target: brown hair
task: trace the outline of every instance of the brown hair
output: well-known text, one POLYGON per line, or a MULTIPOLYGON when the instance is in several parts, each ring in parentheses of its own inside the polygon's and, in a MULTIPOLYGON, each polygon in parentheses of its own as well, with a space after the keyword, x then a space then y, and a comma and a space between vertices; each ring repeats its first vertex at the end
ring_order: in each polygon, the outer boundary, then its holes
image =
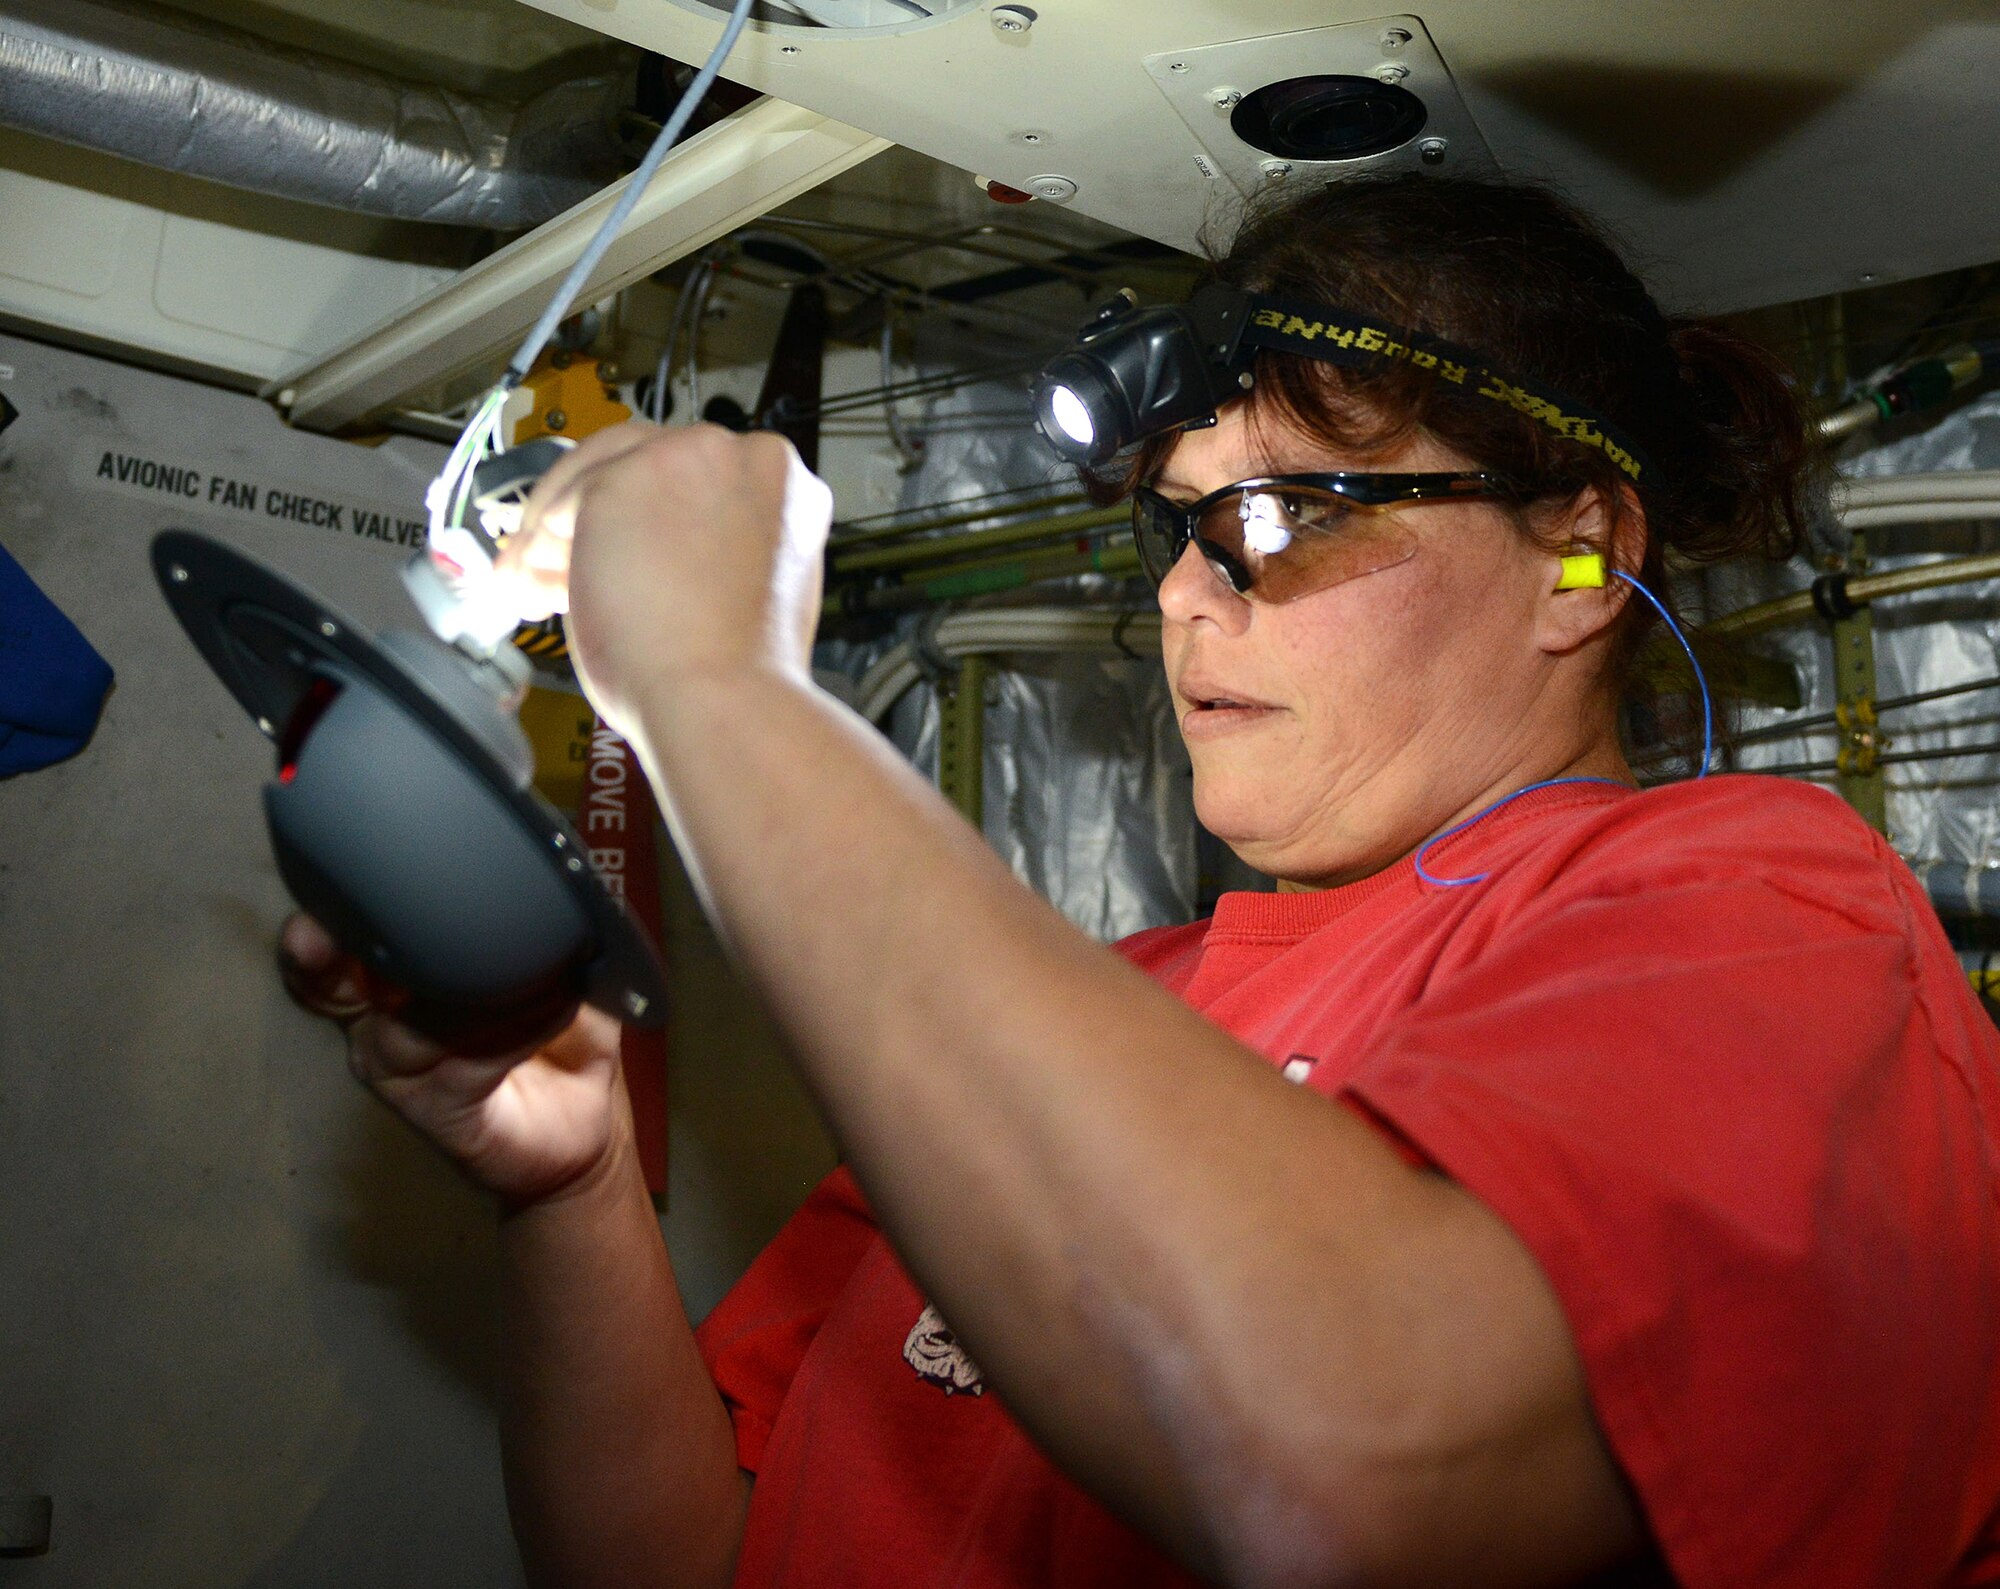
MULTIPOLYGON (((1638 577, 1666 601, 1665 555, 1682 567, 1741 557, 1788 558, 1800 549, 1812 452, 1790 381, 1776 358, 1712 321, 1667 318, 1603 232, 1555 193, 1523 182, 1408 175, 1346 180, 1255 209, 1227 249, 1210 261, 1214 279, 1281 298, 1344 307, 1463 345, 1499 370, 1529 378, 1597 412, 1636 440, 1652 462, 1638 494, 1649 534, 1638 577)), ((1395 445, 1421 430, 1524 488, 1533 503, 1567 500, 1594 486, 1616 510, 1629 483, 1603 451, 1563 437, 1509 408, 1476 399, 1405 361, 1352 369, 1264 351, 1254 366, 1253 416, 1364 454, 1395 445)), ((1175 437, 1151 440, 1117 465, 1119 491, 1156 472, 1175 437)), ((1628 601, 1615 654, 1622 674, 1654 613, 1648 603, 1628 601)))

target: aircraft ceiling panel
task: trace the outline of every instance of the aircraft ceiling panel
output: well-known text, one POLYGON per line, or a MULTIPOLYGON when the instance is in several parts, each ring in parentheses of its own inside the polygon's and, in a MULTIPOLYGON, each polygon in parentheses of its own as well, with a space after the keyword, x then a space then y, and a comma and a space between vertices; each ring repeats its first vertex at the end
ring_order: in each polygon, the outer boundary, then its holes
MULTIPOLYGON (((1480 143, 1501 169, 1552 180, 1617 226, 1671 302, 1712 311, 1741 309, 2000 259, 2000 122, 1991 85, 2000 81, 2000 12, 1969 0, 1766 0, 1615 6, 1583 0, 1440 0, 1420 11, 1420 43, 1433 44, 1475 136, 1457 139, 1436 169, 1477 168, 1480 143)), ((1148 60, 1188 51, 1190 76, 1203 75, 1214 46, 1295 34, 1255 51, 1301 74, 1354 71, 1353 24, 1395 25, 1395 14, 1356 5, 1298 5, 1287 0, 1043 0, 1031 7, 977 4, 932 21, 857 30, 762 24, 745 33, 726 75, 951 164, 1023 188, 1058 176, 1074 184, 1073 209, 1139 235, 1195 249, 1205 224, 1222 231, 1261 172, 1261 157, 1219 161, 1212 144, 1228 139, 1226 94, 1264 86, 1243 80, 1198 85, 1216 98, 1217 130, 1202 138, 1148 60), (1025 8, 1037 13, 1026 28, 1002 25, 1025 8)), ((523 0, 541 10, 681 60, 701 60, 717 35, 721 14, 709 0, 523 0)), ((1287 182, 1373 163, 1294 168, 1287 182)))

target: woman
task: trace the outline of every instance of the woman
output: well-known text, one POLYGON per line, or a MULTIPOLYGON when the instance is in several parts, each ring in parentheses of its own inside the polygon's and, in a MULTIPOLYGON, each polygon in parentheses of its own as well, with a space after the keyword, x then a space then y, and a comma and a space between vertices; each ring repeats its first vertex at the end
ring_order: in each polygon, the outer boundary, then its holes
MULTIPOLYGON (((774 1585, 1473 1584, 1899 1585, 2000 1583, 2000 1437, 1989 1418, 2000 1351, 1997 1044, 1908 872, 1831 794, 1769 779, 1719 778, 1636 792, 1615 734, 1619 681, 1648 613, 1625 579, 1571 589, 1562 558, 1590 554, 1659 591, 1667 553, 1695 561, 1792 544, 1800 423, 1770 365, 1715 330, 1665 321, 1614 253, 1556 199, 1524 187, 1411 179, 1334 187, 1252 224, 1218 274, 1285 298, 1335 303, 1456 343, 1605 417, 1644 447, 1650 477, 1635 489, 1606 452, 1400 364, 1349 370, 1270 352, 1219 421, 1143 449, 1166 651, 1203 822, 1287 891, 1226 897, 1213 920, 1099 950, 1032 897, 874 735, 809 685, 826 494, 777 438, 631 427, 590 439, 542 484, 519 542, 521 577, 569 604, 573 649, 594 702, 642 751, 714 917, 784 1029, 847 1159, 695 1337, 687 1328, 633 1158, 610 1022, 588 1013, 541 1051, 491 1062, 443 1054, 378 1015, 354 1028, 356 1071, 502 1200, 507 1299, 506 1459, 518 1537, 540 1582, 774 1585), (1332 472, 1479 476, 1475 491, 1355 520, 1225 488, 1258 477, 1332 472), (1220 494, 1240 535, 1275 514, 1253 569, 1176 536, 1180 506, 1220 494), (1394 520, 1401 556, 1335 567, 1342 534, 1394 520)), ((345 976, 323 936, 295 923, 290 952, 324 986, 345 976)))

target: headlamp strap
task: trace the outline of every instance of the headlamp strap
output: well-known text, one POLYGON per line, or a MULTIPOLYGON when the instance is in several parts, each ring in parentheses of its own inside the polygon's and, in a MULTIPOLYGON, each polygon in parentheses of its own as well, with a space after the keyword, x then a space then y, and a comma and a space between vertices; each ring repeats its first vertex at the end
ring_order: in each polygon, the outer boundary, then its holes
POLYGON ((1386 359, 1409 363, 1474 396, 1510 407, 1560 436, 1601 450, 1633 483, 1649 483, 1657 476, 1642 449, 1617 427, 1574 400, 1526 378, 1494 368, 1469 349, 1338 306, 1294 304, 1259 294, 1248 295, 1249 312, 1241 334, 1242 345, 1289 353, 1345 367, 1364 368, 1386 359))

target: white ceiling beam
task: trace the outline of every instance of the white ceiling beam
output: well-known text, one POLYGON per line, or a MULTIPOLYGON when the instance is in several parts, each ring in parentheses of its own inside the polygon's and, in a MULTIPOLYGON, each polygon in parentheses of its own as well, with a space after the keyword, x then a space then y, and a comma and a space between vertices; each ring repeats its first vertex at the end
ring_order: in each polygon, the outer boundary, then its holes
MULTIPOLYGON (((472 266, 352 341, 281 376, 264 389, 299 427, 330 432, 350 428, 492 355, 526 332, 624 189, 622 181, 472 266)), ((597 301, 730 233, 766 212, 889 148, 889 141, 774 98, 752 104, 691 139, 667 159, 580 298, 582 304, 597 301)))

